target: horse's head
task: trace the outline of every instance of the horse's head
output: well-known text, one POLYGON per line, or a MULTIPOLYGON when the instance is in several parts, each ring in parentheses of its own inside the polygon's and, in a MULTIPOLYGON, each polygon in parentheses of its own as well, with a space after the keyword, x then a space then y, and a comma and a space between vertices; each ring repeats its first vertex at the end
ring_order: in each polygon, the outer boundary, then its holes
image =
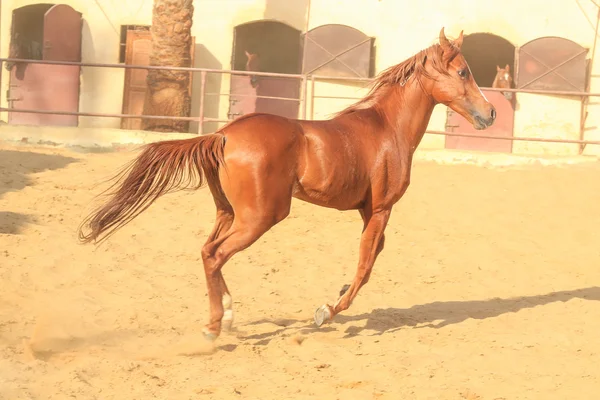
MULTIPOLYGON (((497 66, 497 72, 496 76, 492 85, 493 88, 511 88, 513 80, 510 71, 510 66, 507 64, 504 69, 497 66)), ((512 92, 502 92, 503 94, 508 100, 512 100, 512 92)))
POLYGON ((485 97, 473 78, 469 67, 460 50, 463 40, 463 34, 462 30, 457 39, 451 42, 446 38, 443 27, 439 35, 439 41, 438 54, 425 66, 427 72, 432 78, 432 85, 430 92, 436 102, 444 104, 467 119, 477 129, 484 129, 492 125, 496 117, 496 111, 494 107, 485 97))
POLYGON ((510 74, 510 66, 507 64, 504 69, 497 66, 497 73, 494 82, 493 87, 502 88, 511 88, 512 82, 512 78, 510 74))
MULTIPOLYGON (((246 66, 245 67, 246 71, 253 71, 258 72, 260 68, 260 60, 258 54, 249 53, 248 51, 244 51, 247 58, 246 66)), ((251 75, 250 79, 251 87, 256 88, 258 84, 258 75, 251 75)))

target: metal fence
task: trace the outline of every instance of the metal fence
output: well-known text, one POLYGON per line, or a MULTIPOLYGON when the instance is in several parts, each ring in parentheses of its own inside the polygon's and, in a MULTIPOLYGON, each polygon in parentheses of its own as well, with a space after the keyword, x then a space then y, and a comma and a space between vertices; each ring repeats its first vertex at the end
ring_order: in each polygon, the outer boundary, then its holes
MULTIPOLYGON (((83 67, 181 71, 196 72, 200 74, 199 113, 198 117, 187 117, 110 113, 86 112, 76 112, 45 110, 25 109, 0 106, 0 112, 10 112, 93 117, 150 119, 194 121, 199 123, 198 133, 203 134, 203 124, 207 122, 226 123, 233 119, 212 118, 205 116, 207 97, 216 96, 231 97, 232 93, 206 92, 207 74, 211 73, 237 75, 291 78, 301 80, 300 98, 265 96, 255 96, 259 98, 299 102, 299 117, 303 119, 313 119, 315 99, 358 100, 362 97, 328 96, 315 94, 316 83, 320 81, 339 82, 363 82, 367 85, 373 79, 332 77, 315 75, 285 74, 232 70, 185 67, 173 67, 121 64, 95 63, 56 61, 36 60, 9 58, 0 58, 0 71, 4 66, 4 62, 76 66, 83 67), (310 103, 310 116, 307 110, 310 103)), ((580 144, 580 153, 585 145, 600 145, 600 141, 586 140, 526 137, 518 137, 513 134, 509 137, 503 137, 491 135, 440 131, 427 129, 425 133, 437 135, 467 137, 473 138, 552 143, 580 144)), ((541 90, 482 88, 488 91, 492 91, 546 95, 577 97, 583 100, 592 97, 600 97, 600 93, 563 91, 553 91, 541 90)), ((0 89, 2 86, 2 76, 0 72, 0 89)), ((235 94, 243 98, 244 94, 235 94)), ((584 128, 582 120, 582 134, 584 128)))

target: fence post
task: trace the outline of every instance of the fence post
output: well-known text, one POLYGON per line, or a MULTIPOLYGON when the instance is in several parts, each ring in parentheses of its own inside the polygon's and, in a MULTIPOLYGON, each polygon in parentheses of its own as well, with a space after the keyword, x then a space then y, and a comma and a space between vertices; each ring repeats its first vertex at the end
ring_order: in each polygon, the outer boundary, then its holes
MULTIPOLYGON (((4 60, 0 60, 0 107, 2 107, 2 96, 6 97, 6 102, 7 108, 9 107, 8 98, 8 96, 6 96, 6 91, 3 90, 2 81, 2 77, 4 65, 4 60)), ((1 122, 2 113, 4 112, 0 111, 0 120, 1 122)), ((7 118, 6 122, 8 123, 8 112, 7 114, 7 118)), ((9 76, 9 83, 10 81, 10 75, 9 76)), ((0 7, 1 9, 1 4, 0 7)), ((9 73, 10 74, 10 70, 9 73)))
POLYGON ((203 133, 204 113, 205 107, 204 108, 205 102, 206 80, 207 71, 201 71, 200 90, 199 97, 200 95, 199 116, 198 135, 202 135, 203 133))
POLYGON ((310 108, 311 120, 314 120, 314 112, 315 92, 315 80, 314 75, 311 75, 311 106, 310 108))
POLYGON ((302 109, 301 118, 305 120, 307 115, 307 76, 303 74, 302 81, 302 86, 301 90, 302 90, 301 94, 302 102, 302 109))
MULTIPOLYGON (((2 80, 3 68, 4 60, 1 60, 0 58, 0 107, 2 107, 2 92, 3 94, 2 85, 2 80)), ((7 102, 7 108, 8 106, 8 100, 7 102)), ((1 5, 0 7, 1 9, 1 5)), ((1 112, 0 114, 1 116, 1 112)), ((10 77, 9 78, 10 80, 10 77)))

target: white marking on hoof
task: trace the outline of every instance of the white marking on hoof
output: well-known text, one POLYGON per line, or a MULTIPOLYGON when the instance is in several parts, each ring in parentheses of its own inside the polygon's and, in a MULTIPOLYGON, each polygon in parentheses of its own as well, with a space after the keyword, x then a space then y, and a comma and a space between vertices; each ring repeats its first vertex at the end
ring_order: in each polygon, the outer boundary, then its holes
POLYGON ((207 341, 213 342, 217 339, 217 335, 216 334, 209 331, 207 330, 209 329, 205 328, 202 331, 202 333, 204 337, 207 341))
POLYGON ((337 307, 341 300, 342 300, 343 296, 344 295, 340 296, 334 305, 334 308, 337 307))
POLYGON ((229 294, 225 293, 222 298, 222 304, 224 308, 225 309, 227 310, 232 308, 232 298, 229 294))
POLYGON ((233 321, 233 310, 229 309, 225 309, 223 317, 221 322, 222 324, 222 329, 229 331, 231 329, 233 321))
POLYGON ((326 305, 322 305, 322 306, 318 308, 315 312, 314 317, 315 324, 319 327, 325 322, 330 320, 331 318, 331 312, 328 306, 326 305))
MULTIPOLYGON (((344 296, 340 296, 334 305, 334 309, 338 307, 339 303, 340 303, 344 296)), ((352 305, 352 301, 350 301, 349 304, 350 307, 352 305)))

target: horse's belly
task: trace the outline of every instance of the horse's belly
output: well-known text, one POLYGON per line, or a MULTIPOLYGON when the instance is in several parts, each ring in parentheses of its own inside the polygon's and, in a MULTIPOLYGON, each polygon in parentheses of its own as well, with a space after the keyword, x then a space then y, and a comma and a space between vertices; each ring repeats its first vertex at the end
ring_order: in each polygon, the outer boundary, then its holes
POLYGON ((365 195, 367 188, 367 183, 353 177, 348 177, 341 174, 335 175, 335 174, 328 177, 304 177, 300 179, 294 187, 293 196, 298 199, 320 206, 342 210, 357 209, 364 203, 365 195))
POLYGON ((318 205, 343 210, 359 208, 364 201, 366 191, 370 184, 364 161, 364 155, 359 151, 356 143, 346 136, 333 132, 307 131, 305 135, 304 145, 299 155, 296 173, 297 179, 293 194, 297 198, 318 205))

